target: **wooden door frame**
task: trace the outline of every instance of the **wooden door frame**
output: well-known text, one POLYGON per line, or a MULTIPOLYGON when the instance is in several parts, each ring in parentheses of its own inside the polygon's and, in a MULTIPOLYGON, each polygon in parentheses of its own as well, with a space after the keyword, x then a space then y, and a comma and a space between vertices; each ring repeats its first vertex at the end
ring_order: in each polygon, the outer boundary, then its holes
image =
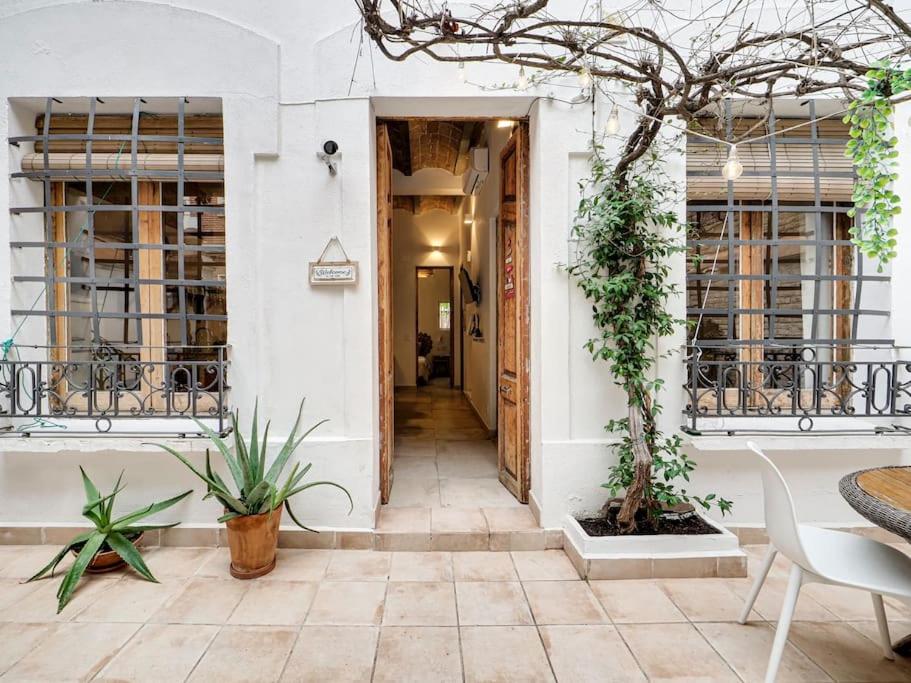
MULTIPOLYGON (((449 332, 450 342, 450 363, 449 372, 450 388, 454 388, 454 356, 455 346, 453 304, 454 286, 453 282, 454 270, 454 266, 429 266, 417 265, 415 268, 415 341, 420 330, 419 317, 419 305, 420 301, 419 292, 419 272, 422 270, 449 270, 449 280, 450 324, 449 332)), ((415 347, 415 376, 417 385, 418 370, 419 366, 418 359, 418 355, 415 347)))

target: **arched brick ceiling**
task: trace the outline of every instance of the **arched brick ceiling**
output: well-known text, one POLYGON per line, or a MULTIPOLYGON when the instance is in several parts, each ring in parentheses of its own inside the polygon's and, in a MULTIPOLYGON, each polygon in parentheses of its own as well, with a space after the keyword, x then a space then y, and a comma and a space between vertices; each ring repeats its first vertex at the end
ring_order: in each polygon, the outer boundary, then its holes
POLYGON ((477 144, 484 124, 476 121, 455 121, 428 119, 411 119, 387 122, 392 149, 393 167, 408 176, 419 170, 427 168, 439 168, 458 175, 464 169, 469 147, 477 144))
POLYGON ((433 210, 440 210, 453 214, 457 212, 462 199, 462 196, 440 195, 395 195, 393 198, 393 208, 408 211, 417 215, 433 210))

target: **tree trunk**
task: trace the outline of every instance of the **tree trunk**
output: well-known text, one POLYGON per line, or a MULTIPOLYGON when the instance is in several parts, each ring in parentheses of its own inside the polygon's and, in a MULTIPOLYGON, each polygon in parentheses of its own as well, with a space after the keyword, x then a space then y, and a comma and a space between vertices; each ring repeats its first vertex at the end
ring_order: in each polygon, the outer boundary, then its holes
POLYGON ((628 411, 629 433, 632 444, 634 476, 633 482, 626 490, 624 501, 618 514, 617 521, 623 533, 631 533, 637 528, 635 517, 637 511, 642 507, 645 500, 647 486, 651 478, 652 455, 645 437, 645 429, 643 425, 643 411, 651 411, 647 400, 643 406, 629 389, 630 394, 628 398, 628 411))

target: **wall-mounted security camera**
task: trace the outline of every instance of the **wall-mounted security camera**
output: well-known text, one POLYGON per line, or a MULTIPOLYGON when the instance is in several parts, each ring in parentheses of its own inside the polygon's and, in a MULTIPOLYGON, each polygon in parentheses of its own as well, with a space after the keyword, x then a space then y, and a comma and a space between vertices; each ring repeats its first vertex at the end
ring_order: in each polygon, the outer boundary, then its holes
POLYGON ((326 140, 322 146, 322 152, 318 153, 318 157, 326 164, 329 169, 330 175, 335 176, 337 173, 337 169, 331 158, 338 153, 339 145, 333 140, 326 140))

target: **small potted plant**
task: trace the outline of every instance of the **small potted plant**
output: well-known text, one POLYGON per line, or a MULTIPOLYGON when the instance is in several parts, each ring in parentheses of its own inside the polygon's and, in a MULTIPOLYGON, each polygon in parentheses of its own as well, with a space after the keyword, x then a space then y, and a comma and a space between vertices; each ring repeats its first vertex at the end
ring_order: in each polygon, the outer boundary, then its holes
POLYGON ((84 572, 97 573, 111 571, 128 564, 145 579, 154 582, 158 582, 145 563, 137 547, 144 532, 148 530, 174 527, 179 523, 136 525, 143 518, 169 508, 192 493, 192 489, 167 500, 150 505, 114 519, 113 508, 117 494, 123 489, 121 473, 113 490, 109 495, 102 495, 81 466, 80 468, 87 501, 81 513, 94 525, 94 529, 80 534, 71 539, 44 568, 27 580, 31 582, 53 572, 69 551, 76 556, 75 562, 64 577, 57 593, 59 614, 70 600, 84 572))
POLYGON ((205 498, 215 498, 223 507, 224 513, 217 521, 226 523, 231 559, 230 573, 237 579, 250 579, 265 575, 274 569, 282 507, 286 508, 293 522, 305 530, 312 531, 298 520, 290 506, 290 498, 300 492, 318 486, 330 486, 340 489, 348 498, 350 506, 349 511, 353 510, 353 501, 348 491, 342 485, 329 481, 317 481, 301 483, 313 464, 296 463, 284 483, 280 485, 278 481, 290 457, 305 438, 327 420, 320 421, 298 438, 298 433, 304 405, 302 401, 292 430, 275 458, 267 469, 268 434, 271 422, 267 422, 261 444, 258 440, 258 401, 254 411, 249 444, 240 433, 238 414, 233 413, 234 453, 221 437, 197 419, 198 425, 218 449, 235 484, 236 494, 211 465, 210 455, 207 449, 205 473, 201 472, 181 453, 163 444, 154 444, 173 454, 207 485, 208 491, 205 498))

